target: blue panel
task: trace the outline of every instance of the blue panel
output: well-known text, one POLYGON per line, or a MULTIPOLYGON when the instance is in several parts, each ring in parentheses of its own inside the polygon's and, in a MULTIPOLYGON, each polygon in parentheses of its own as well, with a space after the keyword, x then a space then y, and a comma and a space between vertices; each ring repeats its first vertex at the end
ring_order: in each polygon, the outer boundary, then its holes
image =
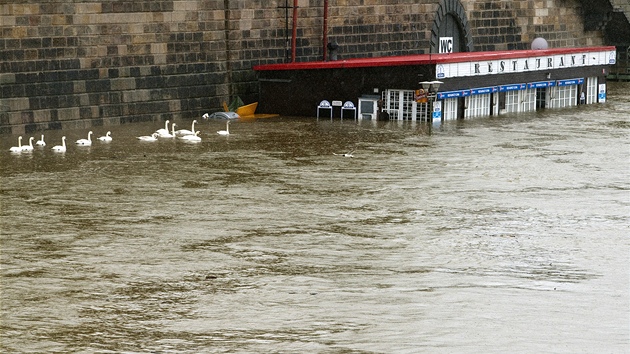
POLYGON ((522 90, 526 89, 526 84, 522 83, 518 84, 505 85, 499 86, 499 92, 513 91, 516 90, 522 90))
POLYGON ((576 79, 558 80, 557 82, 557 86, 562 86, 579 85, 584 83, 584 79, 582 78, 574 78, 576 79))
POLYGON ((493 93, 498 91, 498 87, 494 86, 493 87, 477 88, 471 90, 471 94, 473 95, 484 94, 488 94, 493 93))
POLYGON ((528 88, 537 88, 552 87, 556 85, 556 82, 554 81, 544 81, 540 82, 536 82, 530 83, 528 84, 528 88))
POLYGON ((440 92, 437 94, 437 98, 440 99, 446 99, 450 98, 463 97, 470 96, 471 92, 470 90, 463 90, 459 91, 454 91, 440 92))

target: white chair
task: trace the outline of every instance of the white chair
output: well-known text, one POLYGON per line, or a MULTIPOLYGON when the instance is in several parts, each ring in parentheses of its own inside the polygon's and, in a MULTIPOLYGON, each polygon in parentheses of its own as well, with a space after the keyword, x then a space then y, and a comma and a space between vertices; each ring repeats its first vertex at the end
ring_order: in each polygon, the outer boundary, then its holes
POLYGON ((343 116, 344 110, 352 110, 354 119, 356 120, 357 114, 356 108, 352 101, 346 101, 343 105, 341 109, 341 119, 343 119, 343 116))
POLYGON ((322 100, 319 104, 317 108, 317 118, 319 118, 320 114, 320 109, 329 109, 330 111, 330 117, 332 120, 333 112, 333 108, 329 101, 325 100, 322 100))

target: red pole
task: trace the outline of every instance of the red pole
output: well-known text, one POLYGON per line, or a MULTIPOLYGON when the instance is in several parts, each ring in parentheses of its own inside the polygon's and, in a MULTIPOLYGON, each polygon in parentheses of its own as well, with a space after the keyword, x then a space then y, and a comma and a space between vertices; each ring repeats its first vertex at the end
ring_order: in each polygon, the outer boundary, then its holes
POLYGON ((324 10, 323 19, 323 61, 327 61, 327 47, 328 41, 327 36, 328 24, 327 26, 328 18, 328 0, 324 0, 324 7, 323 12, 324 10))
POLYGON ((297 28, 298 0, 294 0, 293 7, 293 26, 292 41, 292 45, 291 62, 295 62, 296 56, 296 48, 297 32, 297 28))

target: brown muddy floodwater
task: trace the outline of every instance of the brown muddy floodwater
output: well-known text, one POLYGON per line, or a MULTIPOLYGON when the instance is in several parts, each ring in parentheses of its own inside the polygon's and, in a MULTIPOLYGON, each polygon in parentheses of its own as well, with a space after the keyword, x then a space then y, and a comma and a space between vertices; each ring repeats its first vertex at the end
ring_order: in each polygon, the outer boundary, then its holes
MULTIPOLYGON (((608 103, 556 111, 433 124, 277 118, 233 122, 229 138, 216 135, 224 121, 200 122, 202 143, 191 144, 165 139, 147 144, 134 139, 163 127, 163 122, 93 128, 96 137, 111 129, 113 142, 77 148, 73 141, 87 136, 87 131, 44 131, 47 146, 29 153, 11 154, 8 148, 17 144, 17 136, 1 136, 1 294, 0 351, 6 353, 500 353, 627 353, 630 345, 629 263, 630 247, 630 85, 610 83, 608 103), (67 153, 53 153, 50 146, 60 144, 62 135, 69 137, 67 153), (354 150, 354 159, 333 155, 354 150)), ((190 121, 182 121, 177 128, 189 128, 190 121)))

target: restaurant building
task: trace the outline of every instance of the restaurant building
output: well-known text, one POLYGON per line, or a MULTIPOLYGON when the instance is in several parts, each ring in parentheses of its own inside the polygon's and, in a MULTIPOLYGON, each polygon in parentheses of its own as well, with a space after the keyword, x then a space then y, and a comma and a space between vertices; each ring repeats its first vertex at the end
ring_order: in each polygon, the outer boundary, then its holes
POLYGON ((581 104, 603 103, 606 99, 606 77, 610 66, 616 63, 616 49, 612 46, 542 49, 504 51, 427 54, 342 60, 259 65, 254 67, 260 82, 260 110, 292 116, 306 116, 355 117, 359 119, 437 120, 452 120, 569 107, 581 104))

